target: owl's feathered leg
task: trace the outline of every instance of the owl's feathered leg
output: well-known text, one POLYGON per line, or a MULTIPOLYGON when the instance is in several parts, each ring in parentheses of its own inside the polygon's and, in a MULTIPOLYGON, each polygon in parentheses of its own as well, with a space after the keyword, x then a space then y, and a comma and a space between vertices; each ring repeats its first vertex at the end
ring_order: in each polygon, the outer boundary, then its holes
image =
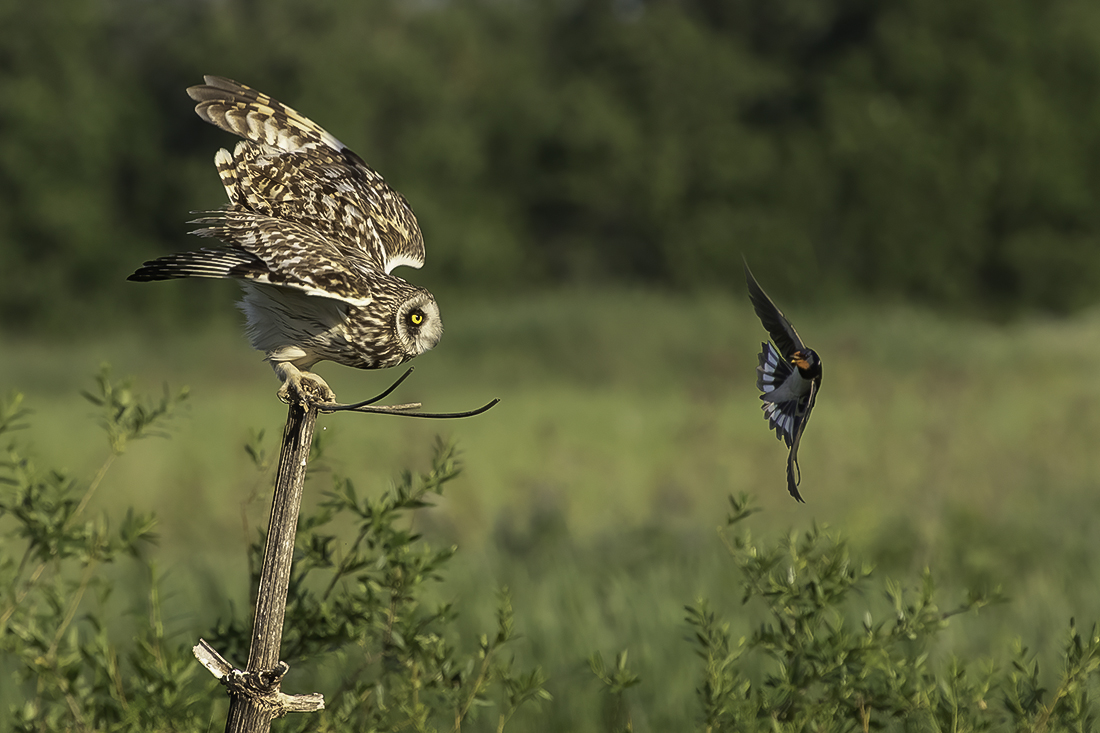
POLYGON ((282 401, 289 404, 292 399, 296 399, 304 404, 329 403, 335 402, 335 394, 323 379, 315 373, 301 370, 290 362, 274 362, 273 367, 276 374, 283 383, 277 394, 282 401))

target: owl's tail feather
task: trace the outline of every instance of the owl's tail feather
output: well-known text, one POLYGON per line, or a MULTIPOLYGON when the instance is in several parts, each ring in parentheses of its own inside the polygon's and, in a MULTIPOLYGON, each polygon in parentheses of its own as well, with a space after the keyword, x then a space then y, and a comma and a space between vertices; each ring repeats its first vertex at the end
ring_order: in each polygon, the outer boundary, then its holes
POLYGON ((241 278, 258 269, 267 271, 261 259, 241 250, 210 249, 205 248, 198 250, 173 254, 145 262, 141 267, 126 279, 133 281, 154 281, 190 277, 217 278, 241 278))

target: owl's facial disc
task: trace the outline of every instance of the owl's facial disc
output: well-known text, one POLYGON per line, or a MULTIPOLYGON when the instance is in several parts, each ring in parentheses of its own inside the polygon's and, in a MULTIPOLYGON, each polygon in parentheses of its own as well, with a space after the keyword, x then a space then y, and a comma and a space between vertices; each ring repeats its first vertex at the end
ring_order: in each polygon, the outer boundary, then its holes
POLYGON ((410 357, 418 355, 433 348, 441 338, 443 330, 437 304, 429 293, 420 293, 412 297, 400 306, 397 313, 396 324, 397 333, 403 347, 410 357))

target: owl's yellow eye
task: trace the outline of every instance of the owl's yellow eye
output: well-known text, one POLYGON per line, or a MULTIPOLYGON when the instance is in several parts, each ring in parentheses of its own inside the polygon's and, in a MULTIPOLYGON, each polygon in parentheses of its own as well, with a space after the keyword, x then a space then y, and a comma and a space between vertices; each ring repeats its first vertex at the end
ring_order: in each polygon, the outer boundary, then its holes
POLYGON ((424 319, 423 315, 418 313, 414 313, 410 315, 410 320, 413 325, 421 325, 424 319))

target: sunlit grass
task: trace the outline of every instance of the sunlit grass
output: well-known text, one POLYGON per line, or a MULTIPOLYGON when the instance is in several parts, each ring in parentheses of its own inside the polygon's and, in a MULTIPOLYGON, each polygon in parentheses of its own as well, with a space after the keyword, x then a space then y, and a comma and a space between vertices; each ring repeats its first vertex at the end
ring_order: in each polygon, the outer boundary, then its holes
MULTIPOLYGON (((915 581, 925 565, 942 581, 946 607, 968 587, 1001 587, 1015 602, 954 626, 954 642, 969 651, 998 646, 1016 634, 1040 650, 1075 614, 1083 626, 1100 616, 1100 589, 1082 580, 1100 572, 1092 524, 1100 505, 1100 385, 1091 366, 1100 362, 1100 313, 1063 321, 1032 320, 1006 326, 956 321, 912 310, 858 307, 790 313, 805 340, 824 357, 824 384, 801 450, 803 506, 784 490, 785 449, 765 427, 754 385, 755 354, 765 334, 742 298, 720 295, 691 299, 641 292, 592 293, 578 290, 499 300, 440 294, 447 332, 438 349, 416 360, 416 372, 393 399, 423 401, 428 409, 458 411, 500 396, 500 405, 479 418, 447 422, 342 414, 321 418, 330 471, 352 477, 361 491, 380 491, 400 468, 425 465, 433 435, 452 436, 463 450, 466 469, 436 508, 417 519, 428 536, 462 549, 443 590, 458 599, 472 628, 485 628, 496 585, 510 584, 526 654, 551 671, 551 691, 593 695, 582 659, 597 648, 607 657, 628 646, 644 679, 678 675, 651 723, 672 720, 690 705, 691 650, 683 643, 682 606, 703 595, 737 606, 738 590, 714 529, 723 523, 729 493, 752 492, 765 511, 751 522, 755 534, 826 524, 845 535, 885 573, 915 581)), ((148 389, 190 384, 193 397, 169 440, 136 444, 99 493, 97 502, 159 513, 162 539, 157 562, 182 595, 194 592, 245 601, 244 528, 264 519, 267 486, 241 449, 252 429, 265 429, 267 450, 275 452, 285 413, 272 374, 229 322, 178 335, 131 333, 60 343, 3 340, 0 363, 3 385, 26 393, 41 459, 83 472, 103 458, 103 441, 78 394, 104 359, 148 389)), ((344 401, 370 397, 396 376, 321 365, 320 370, 344 401)), ((209 623, 219 608, 184 606, 177 618, 209 623)), ((314 496, 328 485, 321 475, 312 484, 314 496)))

